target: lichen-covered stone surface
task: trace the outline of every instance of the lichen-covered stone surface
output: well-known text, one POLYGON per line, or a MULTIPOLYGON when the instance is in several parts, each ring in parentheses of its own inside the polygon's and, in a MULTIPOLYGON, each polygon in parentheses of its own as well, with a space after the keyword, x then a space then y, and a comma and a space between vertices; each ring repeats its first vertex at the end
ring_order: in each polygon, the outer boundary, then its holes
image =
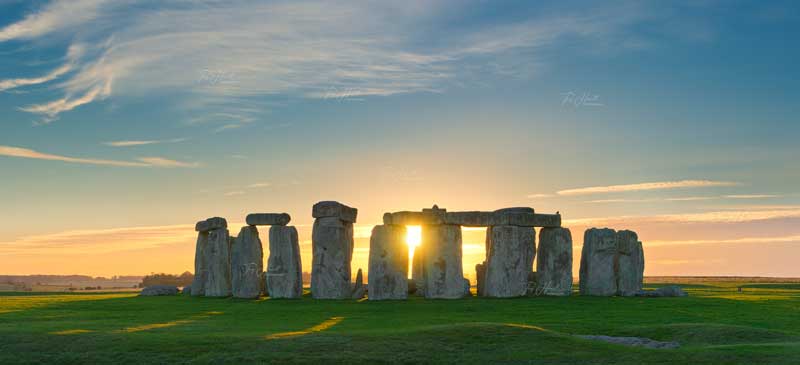
POLYGON ((373 228, 370 240, 368 288, 368 300, 399 300, 406 299, 408 294, 408 263, 409 247, 406 241, 406 227, 397 225, 378 225, 373 228))

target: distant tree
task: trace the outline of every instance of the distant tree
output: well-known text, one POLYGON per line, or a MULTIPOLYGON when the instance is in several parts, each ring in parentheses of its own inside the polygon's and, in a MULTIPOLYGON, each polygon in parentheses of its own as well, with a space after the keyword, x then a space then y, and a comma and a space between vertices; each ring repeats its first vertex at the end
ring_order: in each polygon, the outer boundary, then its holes
POLYGON ((192 282, 194 278, 193 274, 187 271, 179 275, 175 275, 163 273, 160 273, 148 275, 143 278, 140 287, 146 287, 156 285, 171 285, 180 287, 189 286, 192 282))

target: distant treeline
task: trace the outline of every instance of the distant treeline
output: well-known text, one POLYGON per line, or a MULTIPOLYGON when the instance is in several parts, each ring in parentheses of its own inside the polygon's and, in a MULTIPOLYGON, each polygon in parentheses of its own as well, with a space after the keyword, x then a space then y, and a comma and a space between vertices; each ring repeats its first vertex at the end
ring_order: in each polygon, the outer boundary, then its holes
POLYGON ((72 283, 80 283, 84 284, 89 283, 95 283, 103 285, 113 284, 115 282, 122 282, 126 283, 133 282, 138 282, 143 278, 140 276, 114 276, 109 278, 103 277, 94 277, 83 275, 0 275, 0 283, 19 283, 29 285, 34 285, 61 284, 68 285, 72 283))
POLYGON ((160 273, 148 275, 142 278, 142 281, 139 287, 146 287, 156 285, 170 285, 179 287, 190 286, 195 276, 191 273, 187 271, 179 275, 160 273))

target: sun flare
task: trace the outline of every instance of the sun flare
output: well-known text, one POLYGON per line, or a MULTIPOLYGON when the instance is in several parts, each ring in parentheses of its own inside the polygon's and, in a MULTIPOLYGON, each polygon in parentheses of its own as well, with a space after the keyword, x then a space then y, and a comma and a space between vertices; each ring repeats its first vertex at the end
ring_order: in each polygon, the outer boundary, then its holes
POLYGON ((421 242, 421 226, 407 226, 406 229, 407 229, 406 242, 409 247, 408 273, 410 279, 412 271, 413 265, 413 258, 414 252, 416 247, 420 246, 421 242))

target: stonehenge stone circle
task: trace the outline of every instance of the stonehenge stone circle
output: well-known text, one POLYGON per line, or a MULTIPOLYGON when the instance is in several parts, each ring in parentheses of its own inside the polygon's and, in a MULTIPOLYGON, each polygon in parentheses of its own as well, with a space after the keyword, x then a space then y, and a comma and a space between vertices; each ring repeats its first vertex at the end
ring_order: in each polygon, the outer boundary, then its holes
POLYGON ((290 215, 285 213, 254 213, 252 214, 248 214, 246 218, 246 223, 251 226, 264 225, 275 225, 284 226, 288 224, 291 219, 290 215))
POLYGON ((529 274, 532 270, 533 262, 535 255, 535 231, 529 227, 522 227, 511 225, 498 225, 487 228, 486 239, 488 249, 486 265, 482 286, 482 292, 484 296, 502 298, 524 296, 527 292, 529 274))
POLYGON ((257 230, 255 226, 246 226, 241 228, 240 232, 231 248, 231 284, 233 296, 237 298, 258 298, 261 293, 262 285, 261 278, 263 270, 263 259, 262 244, 257 230))
POLYGON ((312 210, 312 216, 316 217, 312 232, 312 274, 311 285, 312 297, 318 299, 345 299, 351 297, 351 263, 354 243, 353 234, 353 223, 356 219, 357 210, 337 202, 326 201, 315 204, 312 210))
POLYGON ((204 288, 204 295, 211 297, 226 297, 231 295, 231 276, 230 245, 229 234, 227 228, 219 228, 208 232, 208 244, 205 253, 207 267, 204 288))
POLYGON ((431 225, 422 227, 422 245, 424 249, 423 261, 424 293, 425 298, 440 299, 456 299, 464 297, 464 281, 462 265, 462 240, 461 227, 457 225, 431 225))
POLYGON ((635 232, 627 230, 617 231, 617 246, 618 248, 617 261, 615 265, 617 273, 617 295, 624 296, 633 296, 642 289, 643 285, 644 260, 642 243, 638 241, 638 237, 635 232))
POLYGON ((566 228, 542 228, 539 233, 539 241, 536 270, 536 293, 543 295, 562 296, 569 296, 572 292, 572 283, 573 281, 572 270, 573 257, 571 231, 566 228))
POLYGON ((266 284, 268 295, 272 298, 300 298, 302 295, 302 269, 298 236, 296 228, 292 226, 285 226, 275 225, 270 227, 269 236, 269 249, 268 268, 266 276, 266 284))
POLYGON ((205 295, 205 286, 207 275, 207 263, 206 252, 208 245, 208 232, 198 232, 198 236, 196 244, 195 259, 194 271, 195 275, 191 287, 191 296, 201 296, 205 295))
POLYGON ((406 242, 406 227, 398 225, 378 225, 373 228, 370 240, 368 276, 368 300, 396 300, 407 299, 408 293, 408 262, 409 248, 406 242))
POLYGON ((602 229, 592 228, 585 232, 581 258, 580 277, 580 291, 582 295, 609 296, 617 295, 628 296, 633 296, 642 289, 644 265, 644 259, 642 246, 635 232, 629 231, 623 231, 617 232, 612 229, 602 229))

